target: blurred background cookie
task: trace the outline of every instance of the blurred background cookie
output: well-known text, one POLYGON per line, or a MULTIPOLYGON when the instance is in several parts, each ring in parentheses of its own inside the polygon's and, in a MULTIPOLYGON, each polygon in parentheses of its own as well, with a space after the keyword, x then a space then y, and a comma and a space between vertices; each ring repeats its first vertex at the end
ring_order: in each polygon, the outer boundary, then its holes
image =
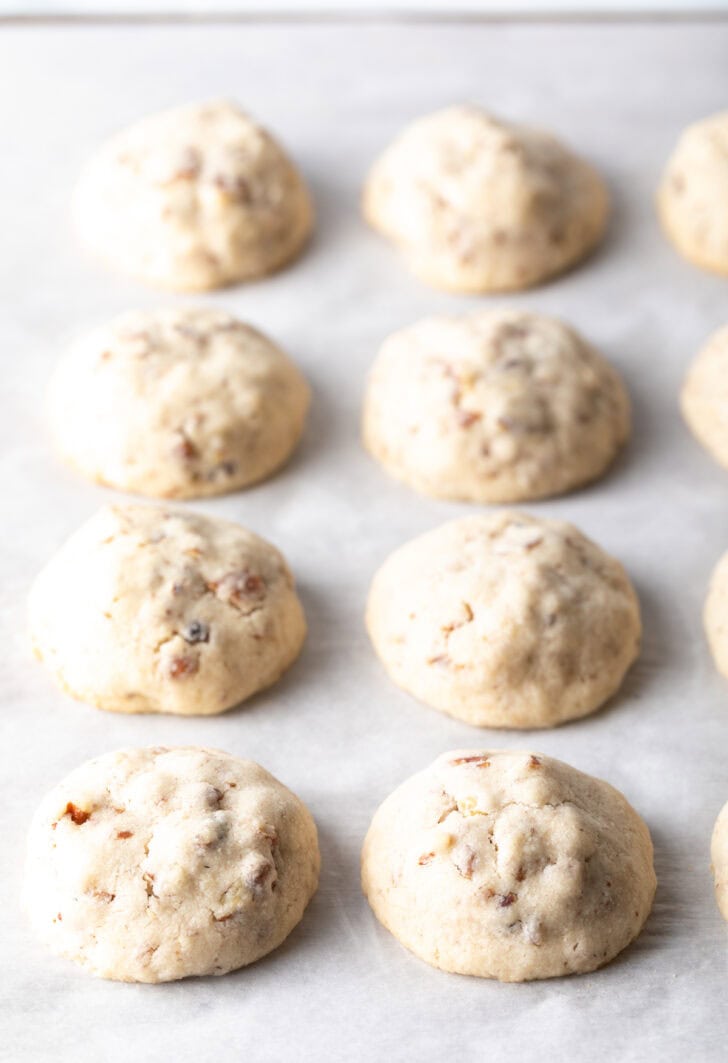
POLYGON ((90 251, 113 268, 156 287, 183 291, 204 290, 262 277, 282 267, 299 253, 313 226, 313 210, 309 193, 296 167, 273 137, 233 104, 222 100, 179 107, 146 117, 108 140, 86 166, 75 196, 75 213, 80 236, 90 251))
POLYGON ((548 133, 499 120, 477 106, 448 106, 410 124, 373 165, 364 188, 363 211, 368 222, 401 249, 414 274, 435 287, 464 292, 480 292, 522 289, 542 282, 576 264, 600 241, 606 226, 609 207, 606 186, 594 169, 548 133))

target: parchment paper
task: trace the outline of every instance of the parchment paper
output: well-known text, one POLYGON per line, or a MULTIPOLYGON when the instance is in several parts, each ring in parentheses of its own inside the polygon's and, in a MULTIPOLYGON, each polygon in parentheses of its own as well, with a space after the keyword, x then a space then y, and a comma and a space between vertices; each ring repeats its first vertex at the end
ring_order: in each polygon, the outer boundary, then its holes
POLYGON ((711 567, 728 545, 728 475, 703 454, 680 421, 676 397, 686 365, 711 330, 728 320, 728 282, 684 264, 659 232, 651 203, 661 167, 683 124, 728 104, 728 24, 419 25, 414 24, 5 28, 0 36, 0 340, 2 357, 0 611, 2 656, 0 952, 4 968, 2 1058, 13 1061, 384 1060, 724 1060, 728 937, 712 896, 708 844, 715 816, 728 795, 728 684, 715 674, 703 637, 700 614, 711 567), (466 99, 552 129, 597 162, 614 188, 614 220, 605 247, 584 268, 539 290, 501 300, 565 316, 613 359, 629 383, 634 403, 635 434, 622 460, 604 482, 571 496, 525 508, 572 520, 625 562, 641 595, 645 629, 643 653, 618 697, 592 718, 545 733, 480 732, 417 704, 386 680, 361 625, 366 588, 376 567, 398 543, 470 508, 421 498, 391 480, 363 453, 357 437, 364 374, 385 334, 427 313, 467 310, 499 301, 451 297, 422 287, 357 216, 358 191, 367 165, 404 122, 443 103, 466 99), (239 100, 283 137, 311 182, 320 214, 316 238, 307 256, 279 277, 209 297, 268 331, 302 364, 314 385, 315 401, 304 443, 288 469, 261 487, 196 507, 247 524, 282 547, 297 574, 311 629, 305 653, 281 683, 242 708, 215 719, 130 717, 103 713, 59 695, 24 645, 24 601, 29 582, 60 542, 114 492, 84 484, 53 461, 44 433, 40 400, 48 371, 73 333, 132 306, 153 306, 166 298, 103 271, 76 247, 68 218, 69 195, 82 160, 102 138, 134 118, 166 105, 223 94, 239 100), (44 951, 28 933, 18 905, 26 824, 42 794, 81 761, 122 745, 205 743, 258 759, 307 801, 321 829, 322 885, 301 925, 277 953, 236 975, 153 987, 100 982, 44 951), (558 756, 622 789, 653 830, 660 884, 653 914, 637 944, 601 972, 577 978, 510 986, 442 974, 411 957, 376 923, 358 889, 358 850, 370 816, 391 789, 442 751, 462 746, 522 747, 558 756))

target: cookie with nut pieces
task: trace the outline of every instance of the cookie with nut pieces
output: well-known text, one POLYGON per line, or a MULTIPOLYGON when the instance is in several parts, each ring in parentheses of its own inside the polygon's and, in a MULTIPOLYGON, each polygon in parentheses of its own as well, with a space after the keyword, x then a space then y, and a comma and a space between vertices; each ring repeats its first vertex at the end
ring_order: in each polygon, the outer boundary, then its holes
POLYGON ((638 652, 642 633, 638 598, 622 565, 571 524, 533 517, 515 510, 453 520, 404 544, 389 556, 371 581, 365 620, 376 652, 392 680, 426 704, 474 725, 513 728, 549 727, 591 713, 615 693, 638 652))
POLYGON ((245 528, 216 518, 152 506, 122 504, 102 508, 63 545, 35 580, 29 598, 29 625, 33 648, 60 687, 72 696, 103 709, 128 713, 152 712, 199 715, 221 713, 275 682, 299 654, 306 632, 305 618, 287 562, 275 547, 245 528))
POLYGON ((313 226, 312 201, 300 173, 275 139, 235 105, 222 99, 167 110, 144 118, 112 137, 97 151, 84 170, 75 194, 74 209, 79 235, 89 250, 113 268, 158 288, 183 291, 199 291, 260 278, 284 266, 300 252, 313 226))
POLYGON ((186 307, 129 312, 78 338, 57 366, 50 380, 47 406, 54 449, 64 461, 90 479, 124 490, 164 498, 202 497, 240 489, 268 477, 287 460, 301 437, 310 400, 310 389, 301 372, 278 346, 255 328, 218 309, 186 307))
POLYGON ((363 436, 366 447, 389 473, 421 492, 438 497, 484 502, 514 502, 562 493, 596 479, 608 468, 628 436, 630 419, 629 396, 616 370, 571 328, 552 317, 512 309, 498 309, 457 317, 429 317, 387 337, 369 374, 363 413, 363 436))
POLYGON ((610 785, 550 757, 519 751, 464 750, 446 753, 398 787, 376 811, 364 843, 361 862, 362 888, 376 916, 400 943, 429 964, 447 971, 511 982, 588 972, 602 966, 624 949, 639 933, 650 912, 656 888, 651 838, 646 825, 622 795, 610 785))
POLYGON ((446 107, 412 122, 372 165, 363 194, 363 211, 368 222, 401 250, 415 275, 435 287, 460 292, 507 291, 536 285, 578 263, 600 242, 606 228, 609 206, 607 188, 595 169, 546 132, 500 120, 477 106, 446 107))
POLYGON ((170 748, 122 749, 87 762, 67 776, 43 799, 30 828, 23 903, 35 933, 54 953, 74 961, 96 976, 123 981, 156 983, 197 975, 220 975, 253 962, 279 946, 299 921, 317 886, 320 863, 316 827, 304 803, 259 765, 213 749, 170 748))

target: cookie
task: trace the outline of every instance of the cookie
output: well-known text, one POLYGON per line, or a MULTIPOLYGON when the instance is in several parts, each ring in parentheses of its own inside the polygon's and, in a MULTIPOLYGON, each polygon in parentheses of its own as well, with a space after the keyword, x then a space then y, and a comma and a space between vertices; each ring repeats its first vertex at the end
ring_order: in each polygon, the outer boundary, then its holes
POLYGON ((650 912, 656 888, 651 838, 645 823, 616 789, 553 758, 524 752, 464 750, 444 754, 423 771, 408 779, 386 799, 374 816, 362 852, 362 887, 377 918, 401 943, 426 962, 447 971, 512 982, 589 972, 610 961, 638 935, 650 912))
POLYGON ((222 712, 274 683, 299 654, 306 632, 305 616, 294 589, 293 577, 282 555, 269 543, 240 526, 216 518, 150 506, 114 505, 100 510, 66 542, 37 577, 30 594, 29 622, 32 647, 62 689, 72 696, 106 710, 129 713, 154 712, 204 716, 222 712))
POLYGON ((721 674, 728 679, 728 552, 719 561, 713 571, 704 610, 704 627, 716 667, 721 674))
POLYGON ((278 947, 298 923, 317 886, 320 862, 315 823, 303 803, 259 765, 213 749, 169 748, 123 749, 84 763, 47 794, 33 818, 29 839, 24 901, 34 932, 54 953, 74 961, 96 976, 123 981, 157 983, 197 975, 220 975, 253 962, 278 947))
POLYGON ((303 179, 280 145, 249 117, 228 101, 214 101, 167 110, 142 119, 106 142, 84 170, 75 197, 75 216, 81 240, 108 266, 156 287, 182 291, 204 290, 259 278, 284 266, 300 252, 313 226, 313 207, 303 179))
POLYGON ((724 919, 728 920, 728 802, 722 809, 716 820, 711 843, 711 860, 714 879, 716 899, 720 911, 724 919))
POLYGON ((259 332, 219 309, 169 309, 127 313, 81 338, 60 362, 51 380, 48 406, 52 437, 59 456, 89 479, 129 491, 165 498, 201 497, 236 490, 266 478, 290 456, 302 433, 311 390, 299 370, 279 348, 259 332))
POLYGON ((414 274, 435 287, 458 292, 480 292, 522 289, 542 282, 578 263, 600 240, 606 227, 609 206, 607 188, 593 168, 545 132, 503 122, 475 106, 451 106, 410 124, 373 166, 365 186, 362 209, 368 222, 402 250, 414 274))
POLYGON ((457 317, 430 317, 391 335, 384 343, 369 376, 363 415, 363 436, 366 447, 388 472, 417 490, 437 497, 485 502, 512 502, 562 493, 599 477, 610 464, 629 433, 629 398, 619 375, 580 336, 558 320, 513 309, 501 309, 457 317))
POLYGON ((709 117, 690 126, 683 132, 668 163, 658 191, 657 202, 659 216, 665 233, 683 256, 697 266, 723 274, 728 274, 728 111, 709 117))
POLYGON ((681 403, 684 419, 699 442, 723 467, 728 467, 728 325, 715 332, 694 360, 686 377, 681 396, 681 403))
POLYGON ((639 650, 641 627, 638 599, 622 566, 572 525, 509 511, 454 520, 412 540, 392 553, 373 578, 365 620, 374 647, 392 681, 428 705, 477 726, 520 728, 549 727, 593 712, 616 691, 639 650))

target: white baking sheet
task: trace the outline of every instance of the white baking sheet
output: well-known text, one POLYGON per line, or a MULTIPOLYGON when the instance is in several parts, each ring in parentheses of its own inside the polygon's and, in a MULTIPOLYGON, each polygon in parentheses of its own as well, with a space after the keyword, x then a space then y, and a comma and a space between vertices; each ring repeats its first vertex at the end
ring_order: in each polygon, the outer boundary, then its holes
POLYGON ((3 651, 0 949, 4 970, 0 1058, 14 1061, 281 1060, 725 1060, 728 935, 713 903, 708 842, 716 813, 727 798, 728 685, 713 673, 699 616, 711 567, 728 545, 728 477, 701 452, 679 420, 676 396, 686 364, 709 332, 728 319, 728 283, 684 264, 661 237, 652 211, 652 194, 663 162, 681 126, 728 103, 728 25, 253 26, 6 28, 0 35, 0 274, 2 545, 0 552, 0 645, 3 651), (573 496, 529 507, 534 512, 572 519, 625 562, 641 594, 646 634, 642 656, 616 700, 593 718, 554 731, 519 734, 475 730, 419 705, 389 684, 368 645, 361 617, 368 580, 390 548, 468 508, 418 497, 387 478, 360 449, 357 426, 363 378, 383 336, 423 314, 490 306, 489 300, 457 298, 424 289, 357 217, 357 195, 365 166, 406 120, 439 104, 476 99, 509 116, 549 126, 595 160, 614 187, 614 218, 608 242, 588 266, 546 287, 505 301, 563 315, 586 333, 622 369, 634 397, 635 435, 626 453, 607 480, 573 496), (304 656, 279 685, 239 710, 208 720, 108 715, 59 695, 25 650, 24 595, 34 574, 68 533, 114 493, 85 484, 55 464, 44 437, 40 403, 45 378, 70 334, 119 311, 160 301, 156 294, 99 270, 75 247, 66 212, 78 166, 101 138, 137 116, 166 105, 220 94, 234 96, 283 136, 306 172, 319 206, 317 237, 305 259, 275 278, 210 297, 270 332, 298 359, 312 379, 316 398, 303 446, 284 473, 254 490, 198 505, 200 509, 246 523, 284 548, 298 577, 311 628, 304 656), (322 885, 300 927, 273 956, 232 976, 153 987, 99 982, 43 951, 28 934, 19 910, 21 857, 28 820, 42 793, 81 761, 121 745, 202 742, 258 759, 307 801, 321 829, 322 885), (654 912, 637 944, 602 972, 580 978, 508 986, 439 973, 410 956, 376 923, 358 889, 358 850, 373 809, 401 780, 450 747, 512 745, 548 752, 615 783, 644 815, 653 833, 660 882, 654 912))

